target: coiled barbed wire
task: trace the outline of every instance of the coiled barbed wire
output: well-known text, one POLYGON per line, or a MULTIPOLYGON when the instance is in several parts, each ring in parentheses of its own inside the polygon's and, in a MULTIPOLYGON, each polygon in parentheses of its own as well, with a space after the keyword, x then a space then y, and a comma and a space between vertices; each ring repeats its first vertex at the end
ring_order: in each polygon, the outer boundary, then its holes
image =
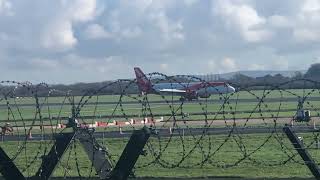
MULTIPOLYGON (((54 142, 53 136, 69 131, 65 128, 59 129, 58 125, 66 123, 68 117, 73 116, 85 127, 98 121, 109 123, 116 121, 128 124, 98 128, 99 132, 117 131, 123 127, 126 131, 140 129, 144 124, 139 125, 132 123, 132 119, 139 121, 149 119, 153 123, 147 124, 157 132, 148 142, 146 147, 147 156, 141 158, 135 166, 135 170, 143 170, 147 168, 157 166, 168 169, 177 168, 191 169, 195 167, 211 166, 213 168, 232 168, 249 162, 253 165, 262 166, 279 166, 290 163, 300 165, 304 164, 282 131, 283 124, 293 122, 297 111, 298 101, 303 101, 304 107, 312 112, 313 122, 319 120, 319 105, 320 91, 319 82, 306 79, 297 79, 275 85, 267 84, 260 90, 233 84, 239 91, 228 94, 219 93, 206 98, 190 101, 181 101, 175 95, 151 94, 138 95, 128 93, 131 88, 136 88, 136 80, 117 81, 109 83, 95 90, 88 91, 81 97, 73 96, 72 92, 53 89, 45 83, 34 85, 30 83, 23 83, 12 81, 0 81, 1 104, 7 115, 2 121, 4 123, 13 122, 15 136, 19 139, 16 144, 15 152, 10 152, 10 158, 18 164, 24 174, 31 176, 39 165, 42 157, 46 155, 54 142), (109 101, 102 95, 102 91, 113 86, 120 82, 126 83, 120 92, 114 92, 115 101, 109 101), (269 160, 259 158, 259 153, 267 149, 272 144, 281 153, 281 157, 269 160), (253 134, 260 134, 254 130, 260 127, 264 131, 256 143, 251 143, 253 134), (232 160, 220 158, 218 154, 227 151, 236 155, 232 160), (27 90, 28 97, 18 97, 22 103, 18 102, 17 90, 27 90), (51 137, 35 140, 29 137, 36 130, 34 134, 51 137), (290 89, 290 85, 296 83, 302 83, 300 90, 290 89), (37 93, 39 89, 47 91, 46 95, 37 93), (161 122, 154 121, 159 117, 163 118, 161 122), (245 133, 249 129, 253 129, 253 133, 245 133), (56 97, 60 96, 59 103, 56 97)), ((96 176, 93 169, 93 164, 83 160, 78 140, 73 140, 65 157, 65 161, 60 161, 59 167, 63 169, 63 177, 77 176, 83 178, 88 178, 96 176), (81 167, 85 162, 89 170, 88 176, 81 167)), ((201 88, 209 86, 209 82, 193 76, 182 76, 170 77, 158 72, 146 75, 156 83, 165 82, 169 84, 178 83, 187 86, 194 81, 202 84, 201 88), (183 77, 184 83, 180 81, 183 77)), ((97 140, 109 148, 108 157, 115 164, 120 155, 119 151, 115 152, 111 151, 113 144, 109 141, 119 141, 126 143, 128 136, 122 136, 126 139, 103 137, 97 140)), ((312 131, 308 134, 309 140, 305 146, 311 151, 319 139, 319 131, 312 131)), ((297 125, 310 128, 314 125, 307 122, 301 122, 297 125)), ((3 136, 3 144, 7 143, 9 136, 3 136)))

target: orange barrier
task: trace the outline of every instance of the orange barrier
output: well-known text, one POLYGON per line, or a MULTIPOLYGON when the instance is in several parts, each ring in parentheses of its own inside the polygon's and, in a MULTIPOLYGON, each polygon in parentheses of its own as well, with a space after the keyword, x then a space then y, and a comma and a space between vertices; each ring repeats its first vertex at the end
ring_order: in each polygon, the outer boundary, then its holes
POLYGON ((125 125, 125 122, 121 121, 116 121, 116 125, 118 126, 125 125))
MULTIPOLYGON (((129 121, 117 121, 113 120, 112 122, 107 122, 97 121, 96 120, 94 124, 86 124, 83 126, 94 127, 99 127, 116 126, 128 126, 136 124, 138 125, 141 124, 149 124, 154 125, 158 122, 161 122, 163 120, 163 116, 161 119, 145 118, 142 120, 129 119, 131 120, 129 121)), ((66 125, 64 124, 57 124, 57 128, 66 128, 66 125)), ((43 128, 47 128, 47 126, 45 127, 41 127, 43 128)), ((79 125, 82 126, 84 125, 79 125)))
POLYGON ((104 127, 108 126, 108 123, 106 122, 97 122, 97 126, 100 127, 104 127))

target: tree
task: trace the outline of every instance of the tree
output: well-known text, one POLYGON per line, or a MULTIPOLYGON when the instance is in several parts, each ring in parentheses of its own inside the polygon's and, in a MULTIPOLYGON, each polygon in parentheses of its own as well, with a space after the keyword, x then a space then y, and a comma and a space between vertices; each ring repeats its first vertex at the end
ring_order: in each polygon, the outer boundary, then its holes
POLYGON ((242 83, 246 83, 248 84, 254 81, 254 78, 244 75, 240 73, 236 73, 238 74, 233 75, 232 79, 233 81, 241 84, 242 83))
POLYGON ((303 77, 303 73, 299 71, 295 71, 294 74, 293 79, 302 79, 303 77))
POLYGON ((315 63, 317 64, 312 64, 310 68, 308 70, 305 75, 306 78, 316 79, 320 79, 320 63, 315 63))

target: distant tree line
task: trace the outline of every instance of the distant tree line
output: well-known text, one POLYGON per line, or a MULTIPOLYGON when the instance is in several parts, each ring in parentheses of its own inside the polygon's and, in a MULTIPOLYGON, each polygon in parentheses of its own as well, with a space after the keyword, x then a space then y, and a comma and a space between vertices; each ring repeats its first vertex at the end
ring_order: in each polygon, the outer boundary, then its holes
MULTIPOLYGON (((38 88, 32 87, 30 89, 19 87, 17 88, 13 86, 0 86, 2 94, 1 96, 15 96, 13 97, 22 96, 20 97, 32 96, 35 94, 33 91, 37 90, 37 96, 48 96, 50 90, 50 96, 63 96, 68 92, 75 96, 80 96, 85 94, 92 95, 92 94, 99 95, 105 95, 120 94, 124 92, 128 94, 136 94, 140 92, 136 84, 133 80, 119 80, 117 81, 108 81, 92 83, 78 83, 70 85, 56 84, 58 85, 51 85, 48 87, 42 86, 36 87, 38 88)), ((311 66, 305 74, 297 71, 293 77, 286 77, 280 74, 273 75, 265 75, 267 76, 253 78, 242 74, 238 74, 234 75, 231 79, 219 79, 219 81, 223 81, 227 82, 240 89, 270 89, 281 85, 281 88, 290 88, 294 89, 305 88, 320 88, 317 84, 311 83, 307 81, 293 81, 300 79, 308 79, 314 81, 320 82, 320 63, 312 64, 311 66), (284 84, 282 83, 292 81, 292 83, 284 84)), ((157 78, 150 80, 154 83, 161 83, 166 82, 170 83, 185 82, 190 82, 199 81, 199 78, 194 78, 179 76, 177 77, 157 78)))
POLYGON ((277 74, 273 76, 271 75, 265 75, 267 76, 253 78, 242 74, 238 74, 234 75, 232 79, 226 81, 230 82, 229 83, 241 88, 254 89, 261 89, 276 88, 277 86, 281 86, 281 88, 299 89, 304 88, 320 88, 319 84, 313 82, 320 82, 320 63, 316 63, 318 64, 312 64, 308 71, 304 74, 298 71, 296 72, 295 73, 293 77, 286 77, 280 74, 277 74), (305 81, 300 79, 306 79, 311 81, 305 81), (285 84, 287 83, 285 82, 291 82, 289 83, 285 84))

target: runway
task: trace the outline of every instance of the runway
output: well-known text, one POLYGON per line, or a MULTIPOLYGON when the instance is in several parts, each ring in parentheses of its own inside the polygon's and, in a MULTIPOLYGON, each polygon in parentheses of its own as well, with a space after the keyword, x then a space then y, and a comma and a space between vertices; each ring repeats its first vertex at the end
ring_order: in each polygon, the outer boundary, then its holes
MULTIPOLYGON (((262 99, 258 99, 255 97, 251 98, 235 99, 223 99, 225 98, 219 99, 201 99, 189 101, 187 100, 183 101, 184 104, 197 104, 202 103, 200 104, 207 103, 212 104, 216 103, 220 104, 225 102, 226 101, 230 103, 236 103, 234 102, 243 103, 249 103, 258 102, 262 99)), ((133 100, 135 101, 126 101, 104 102, 87 102, 86 105, 115 105, 120 103, 124 105, 125 104, 140 104, 143 102, 138 100, 133 100)), ((276 102, 298 102, 298 97, 275 98, 271 98, 265 97, 264 99, 263 97, 263 102, 271 102, 269 103, 276 102)), ((179 100, 175 100, 163 99, 162 100, 150 101, 148 101, 148 103, 153 104, 172 104, 172 103, 176 104, 180 104, 183 102, 179 100)), ((63 105, 66 106, 70 106, 73 104, 69 103, 40 103, 41 107, 54 106, 59 106, 59 107, 63 105)), ((12 104, 12 106, 27 107, 35 107, 35 103, 28 103, 24 104, 12 104)), ((320 101, 320 97, 309 97, 304 101, 320 101)), ((8 104, 0 104, 0 109, 4 108, 8 108, 8 104)))
MULTIPOLYGON (((172 136, 188 136, 209 135, 228 135, 229 133, 238 134, 263 134, 278 133, 282 133, 282 128, 278 127, 276 128, 270 127, 261 127, 239 128, 230 128, 225 127, 221 128, 191 128, 177 129, 169 128, 157 129, 155 134, 152 134, 152 137, 157 137, 164 138, 172 136)), ((45 135, 37 134, 32 134, 32 138, 27 137, 23 134, 19 135, 10 135, 2 136, 1 139, 3 141, 32 141, 49 140, 53 140, 54 135, 50 134, 43 134, 45 135)), ((105 132, 94 132, 94 137, 98 139, 105 138, 126 138, 130 137, 133 131, 109 131, 105 132)), ((319 132, 319 130, 314 129, 309 126, 296 126, 292 129, 298 133, 319 132)))

